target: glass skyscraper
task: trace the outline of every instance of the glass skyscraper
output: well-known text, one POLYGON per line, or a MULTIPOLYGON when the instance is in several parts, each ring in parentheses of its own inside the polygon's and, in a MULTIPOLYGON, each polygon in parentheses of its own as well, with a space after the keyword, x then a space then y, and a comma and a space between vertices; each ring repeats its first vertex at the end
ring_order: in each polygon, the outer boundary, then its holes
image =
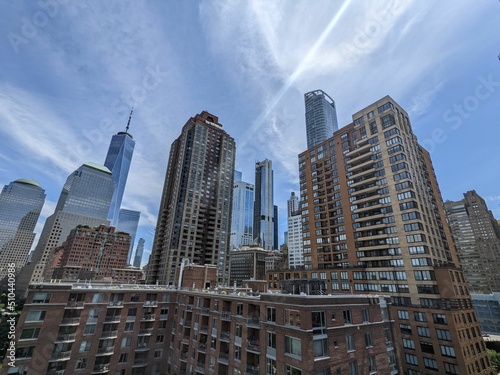
POLYGON ((120 209, 118 221, 117 226, 118 231, 127 233, 131 236, 130 247, 127 260, 128 265, 132 264, 132 255, 134 247, 136 232, 137 232, 140 216, 140 212, 131 210, 124 209, 120 209))
POLYGON ((44 189, 35 181, 30 179, 20 179, 10 183, 9 185, 5 185, 0 195, 0 278, 3 278, 7 273, 8 263, 15 263, 17 272, 25 263, 29 252, 34 240, 35 236, 34 230, 46 197, 44 189))
POLYGON ((109 226, 109 221, 106 219, 113 194, 114 186, 111 171, 104 166, 91 162, 84 164, 71 174, 64 185, 54 212, 46 221, 39 240, 31 258, 31 263, 23 268, 16 286, 19 294, 23 294, 27 289, 28 283, 42 280, 51 276, 53 249, 62 245, 72 230, 79 225, 96 227, 102 224, 109 226))
POLYGON ((226 285, 229 281, 229 247, 232 195, 235 155, 235 143, 233 138, 224 130, 217 117, 204 111, 187 121, 183 128, 180 136, 172 143, 169 158, 152 251, 147 269, 146 281, 150 283, 177 284, 177 271, 184 258, 198 265, 210 264, 218 266, 218 282, 226 285))
POLYGON ((115 135, 112 138, 104 165, 112 172, 113 180, 115 189, 109 210, 108 218, 113 226, 117 226, 119 214, 126 183, 130 167, 135 144, 132 136, 128 132, 128 124, 126 132, 119 132, 115 135))
POLYGON ((315 146, 329 138, 332 137, 334 131, 338 130, 338 125, 335 101, 322 90, 316 90, 307 93, 304 95, 305 103, 305 117, 306 123, 307 145, 308 149, 315 146))
POLYGON ((244 245, 248 245, 253 243, 253 216, 254 194, 254 185, 241 180, 242 176, 241 172, 235 170, 235 181, 233 187, 233 200, 231 226, 230 249, 238 248, 244 245))
POLYGON ((134 267, 136 267, 140 268, 141 266, 144 248, 145 241, 143 238, 139 238, 135 254, 133 264, 134 267))
POLYGON ((275 207, 273 203, 273 178, 272 161, 267 159, 263 160, 265 161, 257 162, 255 168, 255 192, 254 215, 254 223, 253 227, 254 239, 266 250, 273 250, 275 245, 275 207))

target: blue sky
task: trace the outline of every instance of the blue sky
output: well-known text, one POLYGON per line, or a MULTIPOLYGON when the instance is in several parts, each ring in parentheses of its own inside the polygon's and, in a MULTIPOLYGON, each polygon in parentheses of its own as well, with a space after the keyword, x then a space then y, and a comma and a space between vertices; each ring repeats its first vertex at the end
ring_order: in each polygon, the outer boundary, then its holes
POLYGON ((500 45, 500 2, 491 0, 477 1, 290 1, 75 1, 59 0, 3 1, 0 30, 0 187, 19 178, 35 178, 47 192, 47 199, 36 230, 40 232, 46 217, 52 214, 66 177, 87 160, 103 164, 111 136, 125 128, 130 106, 135 108, 130 131, 137 142, 123 202, 125 208, 142 211, 139 234, 146 239, 146 257, 151 248, 170 145, 188 118, 206 109, 215 115, 237 142, 237 169, 243 172, 243 180, 254 183, 254 162, 266 158, 273 160, 275 183, 275 202, 280 208, 280 239, 286 228, 286 202, 292 190, 298 191, 297 154, 306 149, 303 93, 317 89, 325 90, 336 102, 340 126, 350 123, 352 114, 388 94, 408 111, 417 137, 431 153, 444 200, 459 200, 464 192, 474 189, 485 199, 496 217, 500 217, 499 161, 500 45))

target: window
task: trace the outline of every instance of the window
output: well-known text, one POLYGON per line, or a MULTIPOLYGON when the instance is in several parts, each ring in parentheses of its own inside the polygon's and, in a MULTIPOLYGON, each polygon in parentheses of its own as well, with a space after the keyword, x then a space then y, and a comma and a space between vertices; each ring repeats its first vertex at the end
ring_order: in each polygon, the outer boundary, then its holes
POLYGON ((411 335, 412 333, 412 329, 410 325, 406 324, 400 324, 400 330, 402 334, 407 334, 411 335))
POLYGON ((398 310, 398 318, 404 320, 409 320, 409 315, 408 311, 404 310, 398 310))
POLYGON ((438 329, 436 329, 437 337, 441 340, 451 341, 451 336, 450 331, 446 330, 438 329))
POLYGON ((373 341, 371 331, 370 333, 369 331, 365 333, 365 339, 366 347, 373 347, 373 341))
POLYGON ((422 340, 420 343, 421 351, 425 353, 435 354, 434 349, 432 343, 428 342, 424 342, 422 340))
POLYGON ((236 310, 236 315, 242 316, 243 314, 243 304, 239 303, 237 303, 236 310))
POLYGON ((285 310, 285 324, 289 325, 300 326, 300 313, 298 310, 286 309, 285 310))
POLYGON ((343 310, 343 316, 345 325, 346 324, 352 324, 352 317, 351 310, 343 310))
POLYGON ((286 354, 290 354, 299 357, 301 357, 301 341, 300 339, 288 336, 285 336, 285 352, 286 354))
POLYGON ((419 312, 415 311, 414 313, 414 317, 415 321, 424 322, 428 321, 427 320, 426 316, 424 312, 419 312))
POLYGON ((349 375, 358 375, 358 368, 357 363, 355 360, 354 362, 350 362, 348 366, 349 370, 349 375))
POLYGON ((323 357, 328 356, 328 345, 326 337, 321 339, 314 339, 313 343, 314 355, 316 357, 323 357))
POLYGON ((80 358, 76 360, 75 370, 84 369, 86 368, 87 364, 87 358, 80 358))
POLYGON ((95 333, 97 324, 87 324, 84 329, 84 335, 90 335, 95 333))
POLYGON ((234 346, 234 359, 240 361, 241 361, 241 347, 237 346, 234 346))
POLYGON ((287 365, 286 368, 286 375, 302 375, 302 371, 301 370, 291 366, 287 365))
POLYGON ((119 358, 118 363, 123 363, 127 362, 128 358, 128 353, 121 353, 119 358))
POLYGON ((276 349, 276 333, 274 332, 266 332, 266 344, 268 348, 271 348, 276 349))
POLYGON ((99 303, 103 302, 104 298, 102 293, 95 293, 92 297, 92 303, 99 303))
POLYGON ((267 321, 270 322, 276 322, 276 309, 273 307, 267 307, 267 321))
POLYGON ((437 370, 438 369, 437 362, 436 360, 424 357, 423 359, 424 363, 424 366, 429 369, 433 369, 437 370))
POLYGON ((453 347, 448 346, 444 345, 440 345, 441 354, 444 356, 451 357, 455 358, 456 357, 455 352, 453 347))
POLYGON ((405 353, 405 357, 406 363, 413 365, 418 366, 418 360, 417 356, 411 354, 405 353))
POLYGON ((450 363, 444 362, 444 367, 447 375, 448 374, 457 375, 459 374, 459 370, 458 365, 450 363))
POLYGON ((21 341, 23 339, 29 340, 27 339, 34 339, 38 338, 40 330, 40 328, 28 328, 22 330, 20 337, 21 341))
POLYGON ((276 360, 270 358, 266 358, 266 375, 275 375, 277 374, 276 365, 276 360))
POLYGON ((433 319, 434 323, 438 324, 447 325, 447 320, 446 315, 442 314, 433 314, 433 319))
POLYGON ((355 350, 355 346, 354 335, 350 334, 352 335, 346 335, 347 352, 348 351, 353 351, 355 350))
POLYGON ((403 347, 409 349, 415 349, 415 345, 414 340, 410 339, 404 339, 402 340, 403 344, 403 347))
POLYGON ((30 311, 27 316, 25 322, 43 321, 45 316, 46 311, 38 311, 32 310, 34 311, 30 311))
POLYGON ((156 343, 163 343, 164 341, 165 336, 163 335, 158 335, 156 338, 156 343))
POLYGON ((51 294, 49 293, 35 293, 33 297, 32 303, 49 303, 51 298, 51 294))
POLYGON ((131 345, 131 337, 124 337, 123 339, 122 337, 121 346, 123 348, 132 346, 131 345))
POLYGON ((422 327, 418 326, 417 329, 418 335, 421 337, 431 337, 429 328, 425 327, 422 327))
POLYGON ((369 310, 367 309, 362 309, 362 318, 363 322, 370 322, 369 314, 369 310))
POLYGON ((134 329, 134 322, 127 322, 125 325, 124 331, 133 331, 134 329))
POLYGON ((377 371, 376 364, 375 356, 371 355, 368 358, 368 367, 369 373, 375 373, 377 371))
POLYGON ((15 356, 17 359, 22 358, 24 359, 31 358, 35 347, 33 346, 29 346, 31 347, 20 347, 16 348, 16 352, 15 356))
POLYGON ((163 350, 161 349, 156 349, 154 353, 154 358, 161 358, 163 353, 163 350))
POLYGON ((79 352, 86 352, 90 351, 91 347, 91 341, 82 341, 80 344, 79 352))

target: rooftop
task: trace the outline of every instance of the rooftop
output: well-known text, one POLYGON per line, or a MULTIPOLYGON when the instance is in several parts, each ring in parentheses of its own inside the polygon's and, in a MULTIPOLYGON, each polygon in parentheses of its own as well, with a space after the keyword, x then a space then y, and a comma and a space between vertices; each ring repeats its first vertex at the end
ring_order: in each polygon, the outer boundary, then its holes
POLYGON ((42 188, 38 182, 34 180, 26 178, 22 178, 14 181, 15 183, 19 183, 29 185, 35 186, 41 188, 42 188))

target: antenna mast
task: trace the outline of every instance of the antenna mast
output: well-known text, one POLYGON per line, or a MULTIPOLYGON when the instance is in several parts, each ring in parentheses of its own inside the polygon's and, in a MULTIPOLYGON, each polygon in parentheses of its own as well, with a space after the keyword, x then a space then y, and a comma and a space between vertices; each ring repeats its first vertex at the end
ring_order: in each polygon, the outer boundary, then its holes
POLYGON ((126 128, 126 133, 128 133, 129 128, 132 115, 134 109, 132 106, 128 121, 126 128))

